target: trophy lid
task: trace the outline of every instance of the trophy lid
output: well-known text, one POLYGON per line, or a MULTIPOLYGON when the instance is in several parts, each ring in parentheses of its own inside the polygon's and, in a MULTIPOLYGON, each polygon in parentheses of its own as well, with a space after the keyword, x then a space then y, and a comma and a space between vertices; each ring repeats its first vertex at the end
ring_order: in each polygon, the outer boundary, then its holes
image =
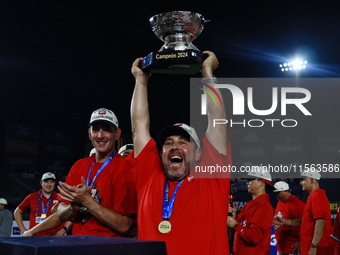
POLYGON ((210 21, 205 19, 201 14, 189 11, 172 11, 168 12, 159 14, 153 16, 149 19, 153 31, 157 37, 161 39, 164 43, 166 37, 171 34, 185 34, 189 35, 191 42, 199 36, 203 29, 203 24, 210 21))

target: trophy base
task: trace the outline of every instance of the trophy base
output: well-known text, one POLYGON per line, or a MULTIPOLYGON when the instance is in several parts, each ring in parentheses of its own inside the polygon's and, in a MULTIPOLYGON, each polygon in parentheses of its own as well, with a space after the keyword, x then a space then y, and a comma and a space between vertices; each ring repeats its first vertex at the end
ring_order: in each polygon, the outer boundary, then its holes
POLYGON ((200 66, 206 58, 208 56, 196 50, 184 50, 182 51, 171 51, 153 52, 148 55, 141 60, 140 64, 140 68, 144 71, 148 71, 152 73, 173 74, 179 74, 192 75, 196 74, 200 72, 200 66))

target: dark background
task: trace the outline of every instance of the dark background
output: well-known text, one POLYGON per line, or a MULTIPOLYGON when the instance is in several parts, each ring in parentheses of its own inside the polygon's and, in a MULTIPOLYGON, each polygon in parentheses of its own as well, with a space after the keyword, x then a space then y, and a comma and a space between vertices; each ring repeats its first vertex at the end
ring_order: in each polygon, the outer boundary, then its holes
MULTIPOLYGON (((87 155, 91 148, 87 136, 87 125, 92 111, 100 107, 107 107, 116 113, 123 132, 123 143, 129 142, 131 134, 130 117, 130 102, 134 85, 134 79, 130 72, 132 61, 160 48, 163 43, 153 34, 148 21, 151 16, 163 12, 177 10, 188 10, 200 13, 211 20, 194 43, 200 50, 210 50, 216 53, 221 64, 214 74, 218 77, 233 77, 237 78, 270 77, 278 78, 297 77, 292 73, 282 73, 278 65, 299 54, 308 59, 308 69, 300 73, 298 77, 339 78, 339 30, 340 24, 338 4, 334 1, 289 1, 198 1, 192 2, 174 1, 82 1, 78 3, 70 1, 43 1, 39 2, 21 1, 9 1, 0 3, 0 109, 1 123, 0 127, 1 179, 7 183, 8 174, 22 178, 22 173, 29 173, 39 179, 43 172, 52 171, 64 177, 76 160, 87 155)), ((337 116, 339 105, 339 87, 325 88, 312 88, 312 99, 308 106, 314 117, 300 130, 296 130, 290 139, 300 139, 303 128, 312 134, 303 139, 304 161, 318 163, 310 146, 321 141, 331 146, 332 157, 322 157, 321 161, 334 163, 339 162, 340 139, 337 134, 339 123, 337 116), (323 135, 327 138, 315 138, 314 134, 323 135)), ((174 76, 154 74, 150 80, 150 96, 151 133, 153 137, 161 127, 177 122, 190 122, 189 102, 189 76, 174 76)), ((275 153, 275 137, 281 137, 279 133, 270 135, 271 139, 260 143, 266 147, 262 151, 266 161, 278 163, 295 160, 293 151, 284 158, 271 158, 275 153)), ((235 133, 239 132, 242 137, 247 130, 230 130, 230 139, 235 149, 233 155, 235 162, 248 158, 262 160, 257 154, 242 154, 242 148, 248 141, 239 141, 235 133)), ((261 130, 259 136, 266 136, 266 130, 261 130)), ((260 93, 256 100, 263 100, 260 93)), ((260 145, 250 144, 256 148, 260 145)))

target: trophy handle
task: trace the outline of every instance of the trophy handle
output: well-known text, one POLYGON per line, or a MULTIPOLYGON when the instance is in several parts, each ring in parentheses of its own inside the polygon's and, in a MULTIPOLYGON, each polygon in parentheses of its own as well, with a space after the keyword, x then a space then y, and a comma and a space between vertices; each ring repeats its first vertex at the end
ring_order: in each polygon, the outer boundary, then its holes
POLYGON ((152 52, 146 56, 141 60, 139 64, 139 68, 143 70, 144 72, 148 72, 150 71, 148 67, 152 64, 154 60, 153 61, 154 57, 154 53, 152 52))
POLYGON ((203 24, 208 23, 212 21, 210 19, 206 19, 203 17, 202 18, 202 22, 205 23, 203 24))

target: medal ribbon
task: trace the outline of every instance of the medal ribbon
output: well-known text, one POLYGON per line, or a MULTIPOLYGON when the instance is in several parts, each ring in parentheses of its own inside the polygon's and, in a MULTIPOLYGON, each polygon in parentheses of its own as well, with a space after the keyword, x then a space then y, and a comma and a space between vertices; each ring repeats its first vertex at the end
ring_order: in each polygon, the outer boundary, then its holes
POLYGON ((90 174, 93 166, 96 159, 95 157, 88 172, 88 174, 86 182, 87 188, 89 188, 89 186, 93 186, 94 183, 96 179, 102 170, 110 163, 112 159, 115 155, 115 151, 113 151, 113 152, 106 160, 97 172, 94 177, 90 185, 89 184, 90 174))
POLYGON ((164 191, 163 200, 163 219, 168 220, 170 220, 174 204, 176 194, 178 190, 182 183, 183 183, 184 179, 179 182, 178 183, 172 196, 169 202, 169 185, 167 181, 167 179, 165 179, 164 191))
MULTIPOLYGON (((44 201, 41 201, 42 203, 42 214, 47 214, 49 206, 50 206, 50 203, 52 199, 53 195, 54 192, 53 191, 49 198, 45 209, 43 202, 44 201)), ((39 196, 36 208, 36 215, 38 215, 38 210, 40 202, 41 198, 42 200, 42 196, 43 192, 41 191, 39 196)))

